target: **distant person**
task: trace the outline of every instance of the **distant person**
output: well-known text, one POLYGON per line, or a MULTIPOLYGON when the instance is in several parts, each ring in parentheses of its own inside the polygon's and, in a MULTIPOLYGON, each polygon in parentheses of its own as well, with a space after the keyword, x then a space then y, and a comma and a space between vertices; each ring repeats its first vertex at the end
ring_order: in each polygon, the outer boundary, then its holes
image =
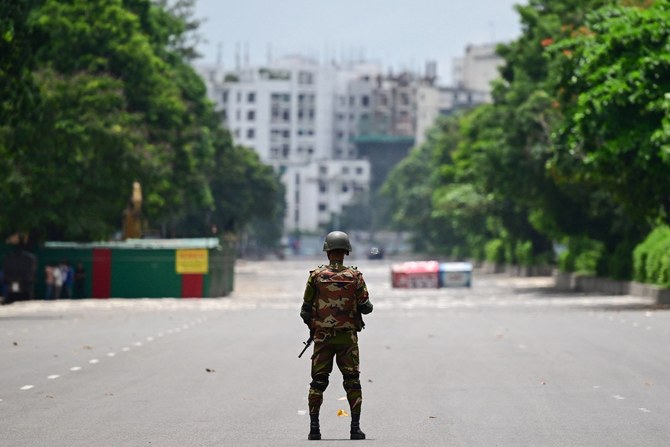
POLYGON ((62 269, 57 265, 53 265, 52 270, 54 279, 53 294, 53 299, 60 299, 63 282, 64 279, 62 269))
POLYGON ((74 274, 74 288, 75 298, 81 299, 85 297, 85 292, 86 272, 81 262, 78 262, 74 274))
POLYGON ((314 348, 311 360, 311 382, 308 397, 310 424, 309 440, 321 440, 319 414, 323 399, 323 394, 329 383, 329 377, 335 360, 343 376, 343 387, 346 392, 352 418, 350 433, 350 440, 365 440, 365 435, 360 428, 360 422, 362 395, 359 373, 359 362, 358 333, 364 326, 362 315, 372 312, 373 307, 370 301, 366 284, 361 273, 354 267, 348 267, 343 264, 344 258, 352 249, 347 233, 335 231, 327 235, 323 248, 330 262, 310 272, 303 298, 300 316, 310 329, 310 335, 314 342, 314 348))
POLYGON ((4 279, 5 293, 2 304, 9 304, 15 301, 22 300, 29 300, 34 298, 34 289, 35 277, 37 266, 37 258, 26 249, 25 241, 21 237, 14 250, 6 255, 2 267, 4 279))
POLYGON ((49 262, 45 267, 45 300, 50 300, 54 298, 54 268, 49 262))
POLYGON ((3 301, 6 295, 6 290, 4 278, 4 272, 1 268, 0 271, 0 301, 3 301))
POLYGON ((74 270, 68 261, 62 261, 59 267, 61 271, 63 278, 63 284, 61 294, 61 298, 66 298, 71 299, 73 296, 74 270))

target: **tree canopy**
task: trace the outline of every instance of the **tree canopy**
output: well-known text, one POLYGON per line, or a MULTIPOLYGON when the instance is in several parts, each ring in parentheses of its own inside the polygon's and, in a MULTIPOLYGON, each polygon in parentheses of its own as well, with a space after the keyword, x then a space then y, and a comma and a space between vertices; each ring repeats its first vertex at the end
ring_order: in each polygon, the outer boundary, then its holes
MULTIPOLYGON (((593 268, 615 277, 630 276, 632 249, 657 222, 669 220, 670 195, 667 189, 670 156, 669 133, 670 6, 664 1, 565 0, 560 2, 534 0, 516 7, 523 27, 520 38, 497 48, 504 61, 499 78, 493 85, 493 103, 451 117, 433 127, 428 141, 395 169, 384 188, 391 199, 395 227, 411 229, 427 248, 446 254, 484 259, 487 245, 501 248, 505 262, 522 263, 550 262, 561 244, 571 251, 598 252, 593 268), (422 160, 420 176, 416 176, 417 161, 422 160)), ((494 250, 488 250, 491 257, 501 260, 494 250)))
POLYGON ((0 235, 30 231, 40 239, 85 240, 109 238, 120 227, 121 215, 131 193, 133 181, 140 181, 144 194, 144 212, 150 226, 169 236, 210 235, 212 224, 228 232, 241 232, 257 217, 274 216, 282 211, 282 202, 275 200, 282 187, 276 175, 249 149, 235 146, 206 95, 205 85, 190 64, 195 55, 194 44, 197 21, 192 18, 192 0, 153 2, 149 0, 20 0, 2 3, 3 36, 0 42, 3 58, 0 66, 2 102, 0 110, 0 235))

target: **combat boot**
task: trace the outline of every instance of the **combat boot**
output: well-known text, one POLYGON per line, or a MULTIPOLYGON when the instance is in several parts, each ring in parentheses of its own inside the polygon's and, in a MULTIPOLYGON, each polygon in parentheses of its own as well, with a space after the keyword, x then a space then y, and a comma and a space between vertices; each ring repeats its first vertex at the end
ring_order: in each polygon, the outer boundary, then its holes
POLYGON ((319 421, 319 412, 314 414, 310 414, 310 431, 308 436, 308 440, 321 440, 321 437, 319 421))
POLYGON ((361 440, 366 439, 365 433, 360 430, 360 414, 356 414, 352 413, 352 417, 350 435, 350 440, 361 440))

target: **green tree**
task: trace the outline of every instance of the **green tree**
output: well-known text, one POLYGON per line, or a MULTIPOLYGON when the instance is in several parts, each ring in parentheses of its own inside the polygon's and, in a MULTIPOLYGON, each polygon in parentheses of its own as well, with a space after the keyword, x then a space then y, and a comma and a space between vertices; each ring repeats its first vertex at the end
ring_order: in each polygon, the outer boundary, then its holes
POLYGON ((556 139, 556 149, 552 163, 560 173, 592 187, 609 191, 615 202, 625 207, 627 213, 643 221, 670 220, 670 196, 667 191, 667 181, 670 165, 670 56, 668 49, 670 43, 670 5, 663 0, 626 6, 609 5, 591 12, 587 17, 583 26, 574 30, 568 38, 556 44, 554 51, 562 56, 563 66, 560 79, 560 97, 565 113, 565 121, 556 139))
POLYGON ((134 180, 141 181, 145 197, 145 212, 152 224, 165 228, 168 235, 210 234, 209 224, 220 222, 222 228, 241 232, 254 217, 275 216, 281 206, 273 202, 280 184, 269 167, 262 165, 249 149, 234 148, 228 132, 221 128, 220 119, 207 99, 205 85, 188 63, 195 55, 193 35, 198 23, 191 19, 192 0, 153 3, 149 0, 47 0, 36 2, 21 0, 11 7, 3 3, 3 29, 8 24, 1 43, 11 57, 2 58, 3 92, 15 92, 3 97, 0 127, 0 167, 6 174, 0 182, 0 203, 4 204, 0 219, 0 233, 7 234, 19 230, 41 233, 41 238, 74 239, 104 239, 120 226, 121 214, 134 180), (257 209, 241 202, 241 197, 258 205, 257 209), (199 222, 194 233, 189 222, 199 222))

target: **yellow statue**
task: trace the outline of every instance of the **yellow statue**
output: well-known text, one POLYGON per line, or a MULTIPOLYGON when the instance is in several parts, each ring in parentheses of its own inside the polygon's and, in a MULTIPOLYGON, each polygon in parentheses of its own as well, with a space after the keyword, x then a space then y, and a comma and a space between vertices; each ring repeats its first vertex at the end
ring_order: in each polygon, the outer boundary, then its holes
POLYGON ((127 207, 123 213, 123 239, 136 238, 140 238, 142 235, 142 213, 141 209, 142 201, 142 197, 141 186, 139 182, 135 181, 133 184, 133 189, 131 198, 127 207))

